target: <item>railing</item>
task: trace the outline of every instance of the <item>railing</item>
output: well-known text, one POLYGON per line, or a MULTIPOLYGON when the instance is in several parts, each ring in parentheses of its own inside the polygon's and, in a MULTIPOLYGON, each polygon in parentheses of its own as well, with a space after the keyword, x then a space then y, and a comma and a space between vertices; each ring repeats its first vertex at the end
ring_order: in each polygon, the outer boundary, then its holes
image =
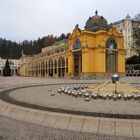
POLYGON ((126 70, 126 76, 140 76, 140 70, 126 70))

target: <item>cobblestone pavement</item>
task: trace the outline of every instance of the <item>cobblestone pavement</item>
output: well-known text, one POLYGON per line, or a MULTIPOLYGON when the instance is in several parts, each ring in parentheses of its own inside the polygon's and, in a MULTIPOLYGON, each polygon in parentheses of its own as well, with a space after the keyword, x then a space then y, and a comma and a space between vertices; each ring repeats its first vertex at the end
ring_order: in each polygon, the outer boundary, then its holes
POLYGON ((37 125, 26 123, 12 119, 7 118, 2 116, 0 116, 0 140, 140 140, 139 138, 124 137, 114 136, 97 135, 88 133, 77 132, 64 130, 50 128, 48 127, 44 127, 37 125))

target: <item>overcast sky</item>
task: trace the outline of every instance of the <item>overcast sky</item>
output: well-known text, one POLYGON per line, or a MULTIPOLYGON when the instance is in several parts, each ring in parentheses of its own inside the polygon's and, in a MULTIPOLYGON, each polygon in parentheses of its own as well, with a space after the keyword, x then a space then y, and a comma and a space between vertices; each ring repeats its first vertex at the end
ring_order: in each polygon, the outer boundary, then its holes
POLYGON ((133 18, 135 14, 140 13, 140 0, 0 0, 0 37, 17 41, 22 41, 26 39, 29 40, 38 39, 36 38, 45 36, 49 34, 53 34, 57 36, 61 34, 61 33, 65 33, 72 32, 73 28, 77 23, 81 29, 83 29, 85 25, 87 19, 95 14, 95 10, 97 9, 99 15, 103 15, 108 21, 108 23, 114 22, 123 19, 128 13, 133 18))

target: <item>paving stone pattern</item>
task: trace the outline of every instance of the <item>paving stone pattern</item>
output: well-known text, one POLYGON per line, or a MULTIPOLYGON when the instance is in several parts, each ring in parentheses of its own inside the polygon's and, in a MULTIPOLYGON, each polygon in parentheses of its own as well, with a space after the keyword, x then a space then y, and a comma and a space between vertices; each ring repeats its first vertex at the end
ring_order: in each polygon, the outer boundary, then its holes
POLYGON ((66 130, 54 129, 55 128, 45 127, 28 123, 26 123, 12 119, 7 118, 2 116, 0 116, 0 140, 139 140, 139 138, 124 137, 116 136, 112 136, 98 135, 87 133, 70 131, 66 130))
MULTIPOLYGON (((35 112, 30 109, 24 110, 22 107, 18 108, 11 106, 4 105, 0 104, 0 140, 140 140, 140 120, 127 120, 125 121, 120 119, 120 120, 115 119, 113 120, 102 118, 77 117, 64 115, 56 115, 40 113, 39 111, 35 112), (112 134, 114 136, 108 136, 112 134), (137 136, 139 138, 133 138, 137 136), (75 129, 78 130, 79 131, 75 131, 75 129)), ((0 89, 16 86, 19 86, 35 84, 66 83, 75 83, 79 82, 84 83, 91 83, 102 82, 105 80, 75 80, 59 79, 37 78, 29 77, 31 78, 21 77, 0 77, 0 89)), ((140 78, 130 78, 123 79, 121 80, 132 82, 138 82, 140 78)))

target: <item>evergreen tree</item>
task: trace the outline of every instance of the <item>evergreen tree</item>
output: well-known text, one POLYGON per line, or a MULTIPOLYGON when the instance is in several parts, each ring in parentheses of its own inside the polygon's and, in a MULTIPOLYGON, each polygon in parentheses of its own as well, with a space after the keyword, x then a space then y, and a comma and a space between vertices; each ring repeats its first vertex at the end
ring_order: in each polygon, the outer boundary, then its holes
POLYGON ((71 34, 72 33, 67 33, 66 35, 66 39, 68 39, 71 34))
POLYGON ((59 38, 60 40, 60 41, 64 39, 66 39, 66 37, 64 33, 62 33, 59 38))
POLYGON ((11 72, 10 65, 8 60, 7 58, 4 69, 3 76, 11 76, 11 72))
POLYGON ((129 64, 127 65, 132 64, 140 64, 140 56, 137 56, 135 55, 131 57, 126 59, 126 64, 129 64))
POLYGON ((32 55, 40 53, 42 48, 49 46, 51 46, 55 43, 64 39, 68 39, 70 35, 70 33, 64 34, 63 32, 61 35, 57 37, 52 35, 48 35, 41 38, 36 39, 38 40, 28 41, 30 40, 25 40, 21 42, 17 43, 17 42, 0 38, 0 57, 6 59, 6 58, 10 59, 8 58, 15 59, 20 59, 20 58, 22 54, 22 50, 23 50, 25 55, 32 55))

